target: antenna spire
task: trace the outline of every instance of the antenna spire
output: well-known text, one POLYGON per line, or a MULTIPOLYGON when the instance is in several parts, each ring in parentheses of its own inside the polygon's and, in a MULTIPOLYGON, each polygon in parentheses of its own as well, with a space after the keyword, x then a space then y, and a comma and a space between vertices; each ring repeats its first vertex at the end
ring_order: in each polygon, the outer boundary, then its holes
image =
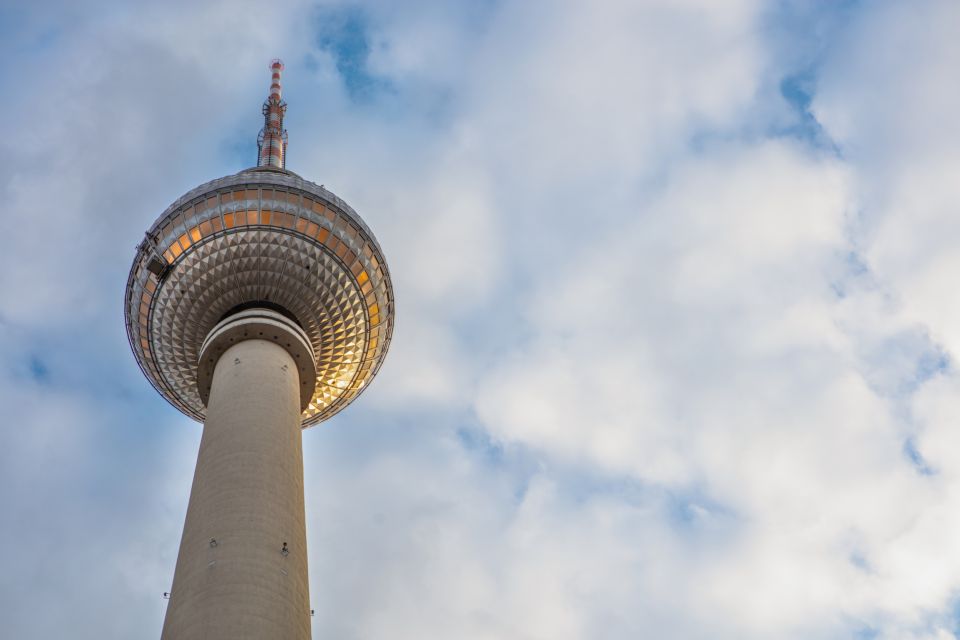
POLYGON ((285 155, 287 144, 287 133, 283 126, 283 119, 287 105, 282 101, 281 72, 285 67, 280 59, 274 59, 271 64, 272 78, 269 95, 263 105, 264 125, 258 136, 258 159, 257 166, 271 166, 281 168, 285 168, 285 155))

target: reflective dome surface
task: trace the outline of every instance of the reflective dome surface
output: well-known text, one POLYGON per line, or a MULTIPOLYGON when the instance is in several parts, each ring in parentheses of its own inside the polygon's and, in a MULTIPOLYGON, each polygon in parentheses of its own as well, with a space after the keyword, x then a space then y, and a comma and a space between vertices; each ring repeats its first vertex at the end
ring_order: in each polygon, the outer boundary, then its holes
POLYGON ((197 387, 199 349, 210 330, 224 317, 240 309, 260 306, 280 311, 302 326, 316 354, 316 390, 302 417, 303 427, 315 425, 345 407, 369 384, 386 355, 393 328, 394 302, 390 277, 381 251, 371 231, 347 204, 327 190, 282 168, 259 167, 201 185, 180 198, 155 221, 137 251, 126 288, 125 317, 128 337, 140 367, 156 389, 179 410, 201 422, 206 412, 197 387))

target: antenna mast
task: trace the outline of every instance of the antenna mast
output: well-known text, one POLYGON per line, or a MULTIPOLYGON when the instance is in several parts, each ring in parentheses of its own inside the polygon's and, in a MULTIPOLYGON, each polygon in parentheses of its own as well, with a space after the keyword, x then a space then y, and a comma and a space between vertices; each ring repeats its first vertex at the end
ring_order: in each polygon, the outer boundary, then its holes
POLYGON ((283 119, 287 105, 282 99, 281 78, 281 71, 285 68, 281 60, 276 59, 271 62, 272 79, 269 96, 263 104, 264 126, 258 136, 258 159, 257 166, 270 166, 280 168, 285 168, 285 159, 287 143, 287 133, 283 126, 283 119))

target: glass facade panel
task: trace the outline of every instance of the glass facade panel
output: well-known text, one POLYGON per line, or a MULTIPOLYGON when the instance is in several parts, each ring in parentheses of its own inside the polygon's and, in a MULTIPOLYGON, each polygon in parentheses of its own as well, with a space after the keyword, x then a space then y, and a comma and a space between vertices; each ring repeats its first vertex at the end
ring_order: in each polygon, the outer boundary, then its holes
POLYGON ((174 232, 180 232, 180 230, 185 228, 185 226, 182 212, 180 212, 175 215, 174 220, 174 232))

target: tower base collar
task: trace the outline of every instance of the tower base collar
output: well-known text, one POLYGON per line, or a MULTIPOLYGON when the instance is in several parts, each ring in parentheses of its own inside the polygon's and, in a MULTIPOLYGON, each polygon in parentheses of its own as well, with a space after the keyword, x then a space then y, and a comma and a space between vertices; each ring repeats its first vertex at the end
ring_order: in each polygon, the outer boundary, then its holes
POLYGON ((258 339, 276 343, 288 351, 299 369, 301 411, 306 410, 314 394, 316 383, 316 372, 315 355, 305 332, 291 320, 276 312, 266 309, 258 308, 241 311, 226 318, 213 327, 201 346, 198 367, 197 385, 201 399, 206 407, 209 399, 214 370, 219 358, 229 347, 242 341, 258 339))

